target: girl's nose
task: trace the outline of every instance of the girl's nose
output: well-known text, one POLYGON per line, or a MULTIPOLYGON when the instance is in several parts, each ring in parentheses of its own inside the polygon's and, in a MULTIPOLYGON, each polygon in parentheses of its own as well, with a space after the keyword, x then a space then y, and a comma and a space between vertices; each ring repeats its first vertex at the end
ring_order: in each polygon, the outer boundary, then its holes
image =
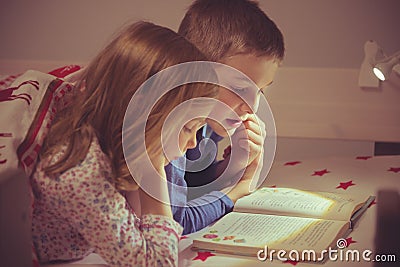
POLYGON ((191 149, 195 148, 197 144, 196 137, 196 133, 190 136, 192 137, 188 140, 187 145, 187 149, 191 149))

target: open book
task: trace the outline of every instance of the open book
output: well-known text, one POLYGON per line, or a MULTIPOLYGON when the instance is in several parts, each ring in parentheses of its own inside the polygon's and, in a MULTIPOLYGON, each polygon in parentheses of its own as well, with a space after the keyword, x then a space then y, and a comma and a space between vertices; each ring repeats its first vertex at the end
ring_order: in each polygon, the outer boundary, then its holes
POLYGON ((336 244, 339 240, 347 235, 352 229, 355 222, 365 211, 374 200, 374 196, 366 197, 339 193, 306 191, 288 188, 260 188, 251 194, 240 199, 235 204, 234 211, 228 214, 194 238, 192 249, 197 250, 205 250, 223 253, 242 255, 264 259, 278 256, 270 251, 278 252, 279 250, 300 255, 311 250, 316 253, 309 260, 298 256, 295 260, 323 261, 326 252, 329 248, 335 249, 337 245, 342 249, 344 244, 336 244))

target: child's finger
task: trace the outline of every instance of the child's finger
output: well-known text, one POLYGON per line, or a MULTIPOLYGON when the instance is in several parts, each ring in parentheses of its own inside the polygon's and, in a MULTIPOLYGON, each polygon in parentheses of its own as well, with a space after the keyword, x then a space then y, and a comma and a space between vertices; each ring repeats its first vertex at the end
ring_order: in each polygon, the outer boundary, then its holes
POLYGON ((247 119, 244 123, 245 127, 261 135, 262 134, 265 138, 266 134, 266 131, 265 124, 261 119, 260 120, 256 114, 250 114, 247 119))
POLYGON ((248 139, 249 140, 256 144, 260 146, 262 145, 264 141, 264 137, 261 135, 251 130, 252 129, 242 128, 244 129, 237 130, 238 135, 241 131, 245 131, 245 133, 247 137, 247 139, 246 138, 242 138, 240 139, 246 140, 248 139))
POLYGON ((259 154, 262 150, 262 146, 251 141, 252 140, 240 139, 238 143, 240 147, 244 149, 253 154, 252 157, 252 158, 259 154))

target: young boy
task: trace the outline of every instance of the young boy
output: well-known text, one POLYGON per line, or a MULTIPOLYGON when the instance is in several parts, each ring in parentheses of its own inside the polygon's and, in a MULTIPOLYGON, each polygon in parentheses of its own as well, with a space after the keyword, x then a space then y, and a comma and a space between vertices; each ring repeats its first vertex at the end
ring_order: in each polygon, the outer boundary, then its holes
MULTIPOLYGON (((259 97, 272 82, 279 64, 284 58, 284 43, 282 34, 275 24, 260 8, 257 2, 246 0, 196 0, 189 8, 180 25, 178 32, 198 47, 210 60, 228 65, 242 72, 250 78, 258 87, 257 96, 253 106, 249 106, 236 94, 230 90, 221 88, 217 99, 226 104, 240 117, 241 121, 232 118, 230 114, 226 114, 225 125, 230 125, 234 128, 242 124, 245 128, 248 139, 239 141, 238 146, 249 151, 247 164, 238 183, 226 194, 220 191, 212 191, 188 200, 188 189, 205 185, 217 179, 225 168, 230 158, 229 155, 225 155, 225 159, 221 161, 216 161, 204 170, 197 172, 185 172, 178 166, 185 167, 186 160, 182 158, 173 164, 169 164, 166 168, 167 177, 172 184, 179 185, 179 190, 175 189, 170 191, 172 210, 175 218, 184 228, 183 234, 195 232, 203 228, 232 210, 237 199, 248 194, 250 182, 256 171, 258 163, 262 159, 263 149, 263 125, 254 113, 257 109, 259 97)), ((186 159, 194 160, 207 151, 199 150, 199 144, 202 139, 209 138, 216 143, 228 135, 224 127, 219 123, 209 119, 206 126, 198 132, 198 138, 197 147, 186 152, 186 159)), ((232 84, 233 91, 241 91, 240 85, 232 84)), ((235 133, 230 140, 235 140, 235 133)))

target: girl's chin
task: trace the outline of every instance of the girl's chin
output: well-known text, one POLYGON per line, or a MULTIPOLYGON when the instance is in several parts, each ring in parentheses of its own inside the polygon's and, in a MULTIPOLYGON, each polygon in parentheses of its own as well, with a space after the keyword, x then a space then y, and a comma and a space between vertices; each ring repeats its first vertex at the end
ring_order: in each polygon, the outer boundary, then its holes
POLYGON ((167 157, 164 155, 165 160, 164 164, 165 166, 167 165, 172 161, 174 161, 180 158, 181 157, 183 157, 183 155, 171 155, 167 157))

